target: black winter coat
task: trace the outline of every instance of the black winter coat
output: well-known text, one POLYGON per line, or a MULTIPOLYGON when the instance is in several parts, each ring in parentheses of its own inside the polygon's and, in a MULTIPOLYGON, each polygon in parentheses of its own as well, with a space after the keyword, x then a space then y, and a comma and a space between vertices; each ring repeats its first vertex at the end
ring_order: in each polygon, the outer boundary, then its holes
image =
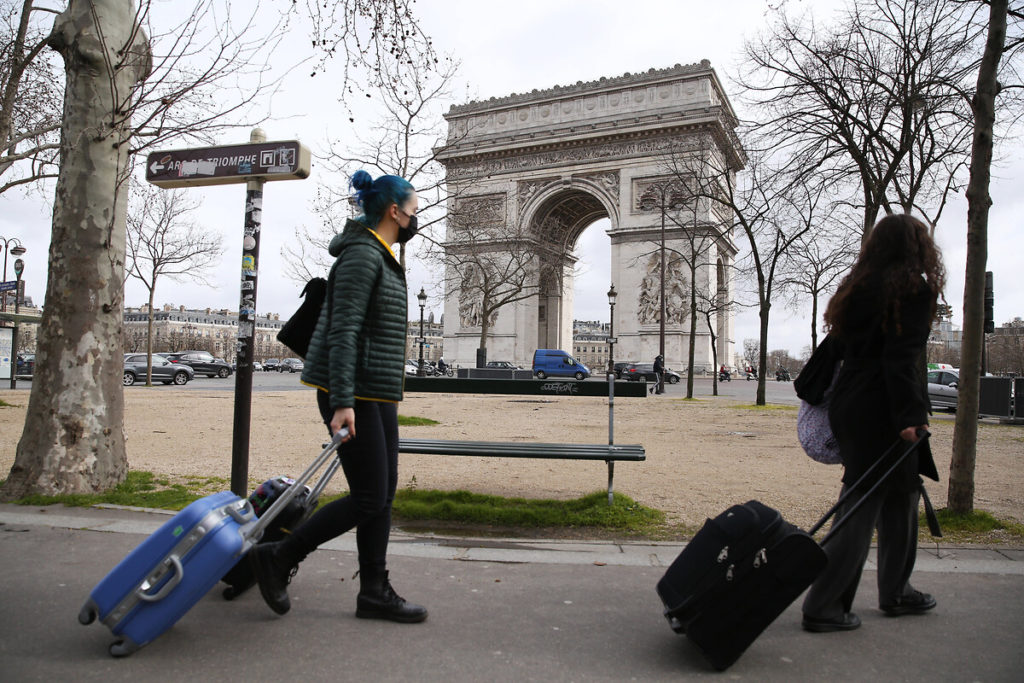
MULTIPOLYGON (((908 427, 927 423, 930 406, 927 391, 924 352, 930 329, 932 296, 923 285, 917 292, 901 298, 898 331, 892 322, 883 330, 881 285, 863 287, 852 293, 842 324, 843 363, 831 400, 829 414, 831 426, 837 439, 845 468, 843 483, 852 484, 899 438, 899 432, 908 427)), ((918 487, 920 474, 938 481, 938 474, 926 441, 894 476, 897 486, 909 492, 918 487)))

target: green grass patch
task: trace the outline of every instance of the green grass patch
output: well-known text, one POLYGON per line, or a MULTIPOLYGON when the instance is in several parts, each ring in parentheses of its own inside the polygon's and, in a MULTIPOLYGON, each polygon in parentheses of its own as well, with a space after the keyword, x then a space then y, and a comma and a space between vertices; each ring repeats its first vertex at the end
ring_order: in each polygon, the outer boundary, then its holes
POLYGON ((399 426, 427 426, 440 424, 439 422, 428 418, 399 415, 398 418, 398 422, 399 426))
POLYGON ((19 504, 40 506, 58 504, 74 507, 86 507, 99 504, 108 504, 176 510, 180 510, 203 495, 182 484, 174 484, 149 472, 136 471, 129 472, 124 482, 106 492, 95 494, 70 494, 55 496, 32 495, 15 502, 19 504))
POLYGON ((19 407, 15 405, 7 403, 7 402, 2 399, 0 399, 0 408, 5 407, 19 407))
POLYGON ((731 406, 732 408, 753 410, 766 411, 798 411, 798 406, 782 404, 769 404, 764 405, 750 404, 735 404, 731 406))
POLYGON ((561 500, 510 498, 472 493, 465 491, 446 491, 411 489, 397 491, 393 507, 395 518, 406 521, 436 520, 448 522, 530 528, 545 527, 594 528, 639 533, 644 533, 664 523, 664 512, 644 507, 624 494, 614 494, 613 505, 608 505, 606 491, 600 491, 577 499, 561 500))
POLYGON ((920 517, 920 525, 924 539, 937 541, 941 544, 951 542, 992 543, 1019 542, 1024 541, 1024 525, 1013 521, 1001 520, 983 510, 975 510, 965 515, 956 513, 945 507, 935 511, 944 537, 934 540, 927 532, 927 525, 923 513, 920 517))

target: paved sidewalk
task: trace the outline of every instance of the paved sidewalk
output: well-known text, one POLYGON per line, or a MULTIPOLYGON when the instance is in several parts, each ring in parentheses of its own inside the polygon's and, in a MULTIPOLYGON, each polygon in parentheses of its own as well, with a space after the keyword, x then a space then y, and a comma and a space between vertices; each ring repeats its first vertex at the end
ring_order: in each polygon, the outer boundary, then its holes
POLYGON ((341 680, 686 680, 727 676, 730 680, 1019 681, 1024 669, 1024 549, 924 548, 919 553, 914 585, 936 595, 940 606, 928 615, 892 619, 877 611, 872 559, 854 606, 865 624, 857 632, 811 635, 800 630, 799 600, 782 615, 725 675, 712 670, 690 644, 667 627, 654 586, 682 546, 670 543, 571 542, 512 539, 470 539, 394 533, 390 551, 392 580, 399 592, 431 609, 430 620, 418 626, 358 620, 353 615, 356 594, 354 536, 348 534, 309 557, 291 587, 293 610, 282 618, 272 614, 255 591, 226 603, 216 588, 165 635, 126 659, 112 659, 106 652, 112 637, 104 625, 79 626, 76 617, 91 588, 127 553, 168 518, 166 512, 0 505, 0 601, 7 617, 0 623, 0 672, 4 681, 53 680, 218 681, 341 680))

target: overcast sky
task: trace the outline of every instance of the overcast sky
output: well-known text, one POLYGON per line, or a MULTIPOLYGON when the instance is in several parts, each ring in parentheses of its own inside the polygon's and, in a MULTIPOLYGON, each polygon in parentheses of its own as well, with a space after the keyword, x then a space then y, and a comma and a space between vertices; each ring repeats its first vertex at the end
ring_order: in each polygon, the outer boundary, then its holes
MULTIPOLYGON (((737 107, 738 91, 732 80, 744 40, 764 28, 768 0, 736 0, 714 3, 703 0, 646 0, 642 3, 601 0, 520 0, 515 3, 493 3, 476 0, 421 0, 414 5, 439 51, 451 54, 462 63, 453 103, 539 89, 709 59, 737 107)), ((280 251, 299 227, 319 224, 310 207, 319 182, 340 182, 324 177, 314 160, 313 176, 307 180, 269 183, 265 186, 257 312, 288 315, 298 306, 300 285, 284 277, 280 251)), ((988 269, 994 271, 996 324, 1024 314, 1020 221, 1024 211, 1024 194, 1020 190, 1024 169, 1024 145, 1005 143, 999 151, 1003 160, 993 176, 988 269)), ((223 234, 226 249, 220 266, 209 276, 213 287, 167 280, 158 283, 156 301, 194 308, 238 308, 244 184, 189 190, 204 201, 196 220, 207 229, 223 234)), ((323 150, 326 138, 350 140, 354 129, 338 100, 337 75, 329 72, 310 79, 308 67, 293 69, 272 104, 273 119, 263 124, 269 140, 300 139, 316 153, 323 150)), ((12 191, 0 197, 0 236, 20 238, 29 251, 24 255, 27 294, 40 303, 44 295, 53 188, 44 193, 24 194, 12 191)), ((574 318, 606 320, 610 249, 604 220, 586 230, 577 247, 582 272, 576 283, 574 318)), ((961 324, 966 228, 966 200, 956 196, 947 207, 936 232, 948 270, 947 300, 954 307, 954 324, 961 324)), ((787 310, 780 301, 773 309, 768 349, 788 348, 795 355, 810 342, 810 323, 807 312, 787 310)), ((418 314, 415 295, 424 284, 432 295, 427 311, 441 312, 436 279, 415 258, 409 263, 410 319, 418 314)), ((299 30, 278 51, 281 67, 294 64, 308 54, 310 42, 299 30)), ((734 341, 740 350, 744 339, 757 337, 757 312, 751 310, 738 312, 734 341)), ((130 279, 126 291, 126 306, 139 306, 147 301, 144 287, 130 279)), ((818 0, 812 6, 824 18, 838 2, 818 0)), ((218 141, 218 145, 248 142, 245 130, 218 141)), ((160 12, 179 6, 163 1, 160 12)), ((361 115, 354 127, 371 125, 361 115)), ((811 3, 789 2, 797 10, 811 3)), ((7 277, 14 280, 11 257, 7 277)))

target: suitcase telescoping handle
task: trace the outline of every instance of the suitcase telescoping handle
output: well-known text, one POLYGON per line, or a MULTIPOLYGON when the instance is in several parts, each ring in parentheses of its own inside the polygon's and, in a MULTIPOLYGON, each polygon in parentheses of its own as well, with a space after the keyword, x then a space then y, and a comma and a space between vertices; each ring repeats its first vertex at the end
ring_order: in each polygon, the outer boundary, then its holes
MULTIPOLYGON (((853 515, 888 478, 920 444, 930 437, 930 432, 924 429, 917 429, 918 438, 907 447, 904 451, 872 485, 857 502, 833 525, 820 544, 824 546, 837 531, 848 522, 853 515)), ((880 469, 894 450, 904 441, 899 437, 880 458, 876 460, 866 472, 860 477, 856 483, 848 487, 832 507, 807 533, 812 536, 831 518, 845 501, 873 475, 876 470, 880 469)))
MULTIPOLYGON (((328 461, 332 459, 348 432, 348 428, 341 428, 333 437, 331 441, 302 474, 277 499, 246 533, 246 540, 254 542, 259 540, 267 526, 286 508, 293 498, 301 492, 306 484, 328 461)), ((322 490, 328 478, 332 475, 337 468, 337 459, 335 459, 316 488, 316 496, 322 490)))

